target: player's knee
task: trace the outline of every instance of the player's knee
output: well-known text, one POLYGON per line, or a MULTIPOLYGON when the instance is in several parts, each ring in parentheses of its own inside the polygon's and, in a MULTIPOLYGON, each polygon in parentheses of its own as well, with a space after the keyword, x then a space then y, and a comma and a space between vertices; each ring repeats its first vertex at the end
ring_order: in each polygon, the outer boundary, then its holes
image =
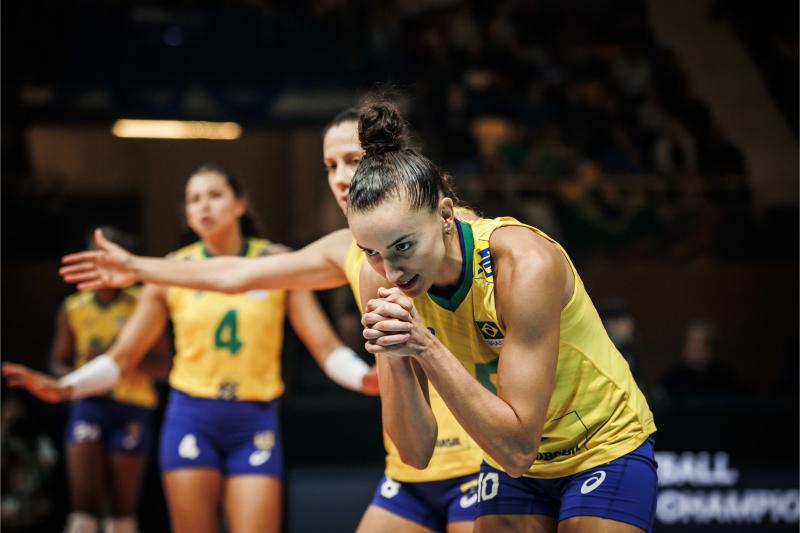
POLYGON ((89 513, 77 511, 79 512, 73 512, 68 515, 66 524, 64 529, 64 533, 99 533, 99 522, 97 516, 89 513))

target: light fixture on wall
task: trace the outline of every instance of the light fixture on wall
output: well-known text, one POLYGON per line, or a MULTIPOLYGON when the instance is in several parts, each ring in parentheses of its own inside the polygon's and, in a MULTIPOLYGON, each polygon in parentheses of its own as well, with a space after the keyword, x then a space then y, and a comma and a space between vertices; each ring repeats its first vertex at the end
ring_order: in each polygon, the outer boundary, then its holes
POLYGON ((180 139, 234 140, 239 138, 243 132, 240 125, 234 122, 181 121, 173 120, 156 120, 118 119, 111 128, 114 136, 122 138, 180 139))

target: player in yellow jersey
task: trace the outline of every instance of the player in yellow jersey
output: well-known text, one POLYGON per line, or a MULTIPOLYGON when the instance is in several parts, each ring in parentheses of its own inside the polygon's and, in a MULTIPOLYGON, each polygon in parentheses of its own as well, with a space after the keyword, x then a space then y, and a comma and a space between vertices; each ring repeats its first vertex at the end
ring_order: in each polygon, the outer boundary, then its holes
MULTIPOLYGON (((140 486, 152 439, 153 428, 152 412, 158 402, 150 374, 166 375, 169 348, 163 336, 156 347, 140 366, 123 375, 109 395, 95 396, 71 402, 65 434, 67 473, 71 511, 64 531, 68 533, 99 530, 100 519, 107 515, 104 530, 112 533, 129 531, 135 526, 140 486)), ((139 286, 123 289, 104 289, 76 293, 66 298, 58 312, 51 352, 51 370, 57 376, 62 376, 108 349, 134 310, 140 291, 139 286)), ((103 231, 122 240, 128 239, 118 229, 107 227, 103 231)))
POLYGON ((375 274, 361 283, 365 291, 378 290, 380 297, 365 303, 364 332, 369 352, 378 354, 385 422, 398 447, 417 462, 427 461, 438 430, 425 393, 428 379, 463 426, 487 454, 480 474, 476 531, 621 532, 651 531, 656 503, 657 479, 651 436, 656 431, 652 414, 626 363, 609 338, 581 280, 564 250, 546 235, 511 218, 459 220, 453 207, 453 194, 442 172, 424 156, 403 146, 404 121, 395 107, 379 102, 365 108, 360 119, 360 139, 366 153, 354 177, 348 196, 348 223, 375 274), (377 289, 388 281, 395 287, 377 289))
MULTIPOLYGON (((345 384, 366 392, 367 366, 353 354, 348 355, 312 294, 304 291, 260 290, 233 295, 147 285, 130 320, 109 350, 58 381, 16 365, 4 365, 3 371, 12 386, 22 386, 48 402, 86 396, 113 387, 122 371, 134 366, 163 330, 169 317, 174 323, 176 353, 170 377, 171 392, 161 436, 160 460, 173 532, 201 533, 217 531, 218 509, 223 508, 228 530, 234 533, 279 532, 281 519, 282 450, 276 410, 284 387, 280 377, 280 353, 284 311, 315 359, 327 370, 330 358, 357 367, 345 384)), ((285 253, 285 247, 250 237, 242 224, 248 208, 237 181, 223 168, 207 165, 194 172, 185 186, 186 216, 188 225, 202 240, 173 254, 182 266, 205 262, 209 256, 233 256, 262 257, 285 253)))
MULTIPOLYGON (((333 288, 349 283, 358 300, 361 273, 370 271, 348 230, 339 230, 299 250, 282 256, 279 261, 268 257, 255 260, 223 258, 187 266, 165 260, 134 257, 99 235, 99 241, 108 251, 103 254, 77 254, 67 259, 74 264, 63 269, 67 281, 81 282, 85 287, 124 286, 139 278, 165 285, 177 285, 230 292, 276 288, 333 288)), ((388 435, 384 435, 387 454, 385 474, 378 484, 372 501, 361 520, 358 530, 363 533, 445 531, 458 533, 471 531, 475 504, 477 500, 477 474, 482 455, 481 450, 454 419, 435 390, 430 390, 430 398, 439 429, 430 462, 409 465, 410 457, 403 457, 388 435)), ((350 181, 363 154, 357 136, 358 109, 350 109, 337 116, 324 132, 323 157, 330 187, 342 210, 346 212, 350 181)), ((343 379, 349 373, 346 365, 336 365, 343 379)), ((462 212, 464 218, 474 218, 474 214, 462 212)))

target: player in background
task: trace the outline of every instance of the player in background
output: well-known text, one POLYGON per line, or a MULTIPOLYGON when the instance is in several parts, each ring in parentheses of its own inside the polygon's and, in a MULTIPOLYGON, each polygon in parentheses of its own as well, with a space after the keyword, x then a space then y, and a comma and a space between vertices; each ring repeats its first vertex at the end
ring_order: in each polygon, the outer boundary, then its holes
MULTIPOLYGON (((231 294, 147 285, 143 289, 137 308, 112 347, 86 365, 58 380, 14 364, 2 367, 10 385, 24 387, 45 401, 85 397, 110 389, 127 369, 134 367, 164 329, 168 318, 174 323, 175 356, 169 380, 171 391, 160 439, 160 463, 173 532, 186 533, 217 532, 219 508, 223 509, 228 532, 236 533, 280 531, 283 463, 278 411, 282 387, 280 363, 284 314, 318 363, 331 375, 331 360, 352 368, 345 381, 334 375, 334 381, 364 393, 377 394, 377 383, 364 362, 342 345, 312 294, 306 291, 260 290, 231 294)), ((189 177, 185 191, 186 222, 201 240, 170 255, 184 267, 219 256, 264 257, 286 255, 287 248, 252 236, 245 198, 235 177, 220 167, 205 164, 189 177)))
MULTIPOLYGON (((153 438, 153 424, 152 415, 158 400, 151 375, 164 379, 168 371, 170 352, 168 340, 162 336, 139 366, 125 373, 108 394, 71 401, 65 435, 66 463, 71 512, 68 517, 65 533, 100 531, 100 520, 105 517, 103 530, 110 533, 128 533, 136 530, 136 516, 142 479, 153 438)), ((51 372, 60 377, 83 365, 109 348, 134 310, 141 290, 138 285, 122 289, 105 289, 78 292, 66 298, 58 311, 51 353, 51 372)), ((132 242, 129 237, 113 227, 105 227, 103 231, 123 242, 132 242)))

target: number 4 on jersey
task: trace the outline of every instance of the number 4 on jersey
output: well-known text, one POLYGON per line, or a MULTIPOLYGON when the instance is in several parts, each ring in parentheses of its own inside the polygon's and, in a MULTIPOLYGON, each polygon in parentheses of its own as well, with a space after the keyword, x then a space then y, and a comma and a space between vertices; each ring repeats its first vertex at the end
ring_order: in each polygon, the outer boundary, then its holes
POLYGON ((215 348, 227 349, 234 356, 244 344, 238 338, 237 317, 237 313, 235 309, 230 309, 225 314, 215 330, 214 338, 215 348))

